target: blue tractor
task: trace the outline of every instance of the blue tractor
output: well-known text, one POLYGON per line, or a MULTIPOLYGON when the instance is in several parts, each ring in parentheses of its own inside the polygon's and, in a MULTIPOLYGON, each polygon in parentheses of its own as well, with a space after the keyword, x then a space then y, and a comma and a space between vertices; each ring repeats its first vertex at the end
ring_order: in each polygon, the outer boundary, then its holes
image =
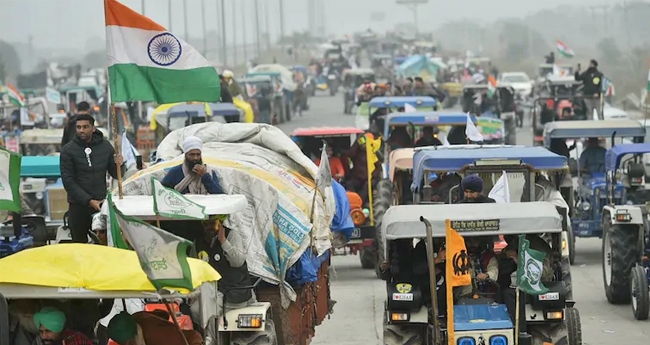
POLYGON ((606 160, 607 177, 606 182, 606 197, 601 226, 603 233, 602 241, 603 277, 606 299, 613 304, 622 304, 631 302, 634 316, 639 320, 647 320, 650 308, 649 284, 650 280, 650 227, 648 223, 648 210, 649 204, 648 191, 645 187, 645 169, 642 156, 650 152, 650 143, 620 144, 607 151, 606 160), (626 200, 624 204, 619 201, 626 200), (621 195, 623 199, 616 197, 621 195))
POLYGON ((390 113, 404 111, 405 105, 409 105, 415 108, 419 111, 438 111, 438 101, 432 97, 426 96, 401 96, 397 97, 376 97, 371 99, 370 102, 359 104, 355 120, 355 127, 364 130, 370 130, 380 134, 383 130, 386 116, 390 113))
MULTIPOLYGON (((384 321, 383 345, 423 345, 452 344, 449 324, 454 326, 454 345, 527 345, 547 343, 582 345, 579 313, 569 292, 570 287, 560 263, 562 253, 562 217, 555 206, 547 201, 526 203, 512 203, 507 206, 496 204, 416 205, 393 206, 385 214, 381 230, 385 232, 386 264, 381 276, 386 281, 387 293, 384 321), (532 294, 521 291, 520 304, 516 303, 517 271, 500 270, 495 279, 488 278, 481 284, 470 284, 463 293, 447 285, 453 275, 458 274, 445 268, 446 263, 434 260, 434 253, 442 248, 462 256, 465 251, 451 245, 445 235, 448 221, 465 239, 501 236, 516 238, 521 234, 527 238, 546 236, 550 238, 547 253, 549 258, 537 272, 543 271, 536 279, 540 279, 548 290, 532 294), (515 324, 517 305, 521 322, 518 329, 515 324)), ((451 265, 460 272, 464 270, 461 258, 451 265)))
MULTIPOLYGON (((572 229, 576 237, 602 237, 603 231, 601 225, 603 217, 602 211, 604 206, 608 205, 610 197, 612 205, 624 205, 635 201, 628 199, 627 190, 621 181, 608 185, 606 174, 605 154, 602 158, 602 162, 595 171, 587 171, 586 167, 580 167, 581 149, 577 142, 575 155, 571 155, 570 162, 571 173, 576 190, 572 198, 566 190, 562 193, 572 209, 571 214, 572 229)), ((623 138, 642 142, 646 132, 644 127, 638 121, 626 120, 597 121, 589 120, 587 121, 567 121, 553 122, 546 124, 544 131, 544 145, 552 151, 558 151, 558 147, 567 146, 566 141, 587 138, 599 138, 603 141, 611 140, 612 144, 615 139, 623 138)))

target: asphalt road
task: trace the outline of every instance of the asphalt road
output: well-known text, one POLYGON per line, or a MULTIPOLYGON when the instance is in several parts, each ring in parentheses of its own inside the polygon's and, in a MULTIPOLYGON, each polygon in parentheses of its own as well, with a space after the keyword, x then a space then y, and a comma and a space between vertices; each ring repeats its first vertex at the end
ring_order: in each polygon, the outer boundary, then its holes
MULTIPOLYGON (((383 303, 386 297, 385 283, 375 278, 372 270, 362 270, 357 256, 335 256, 332 261, 332 298, 337 301, 331 318, 318 327, 311 345, 357 345, 382 344, 383 303)), ((580 312, 581 316, 584 345, 640 345, 650 343, 650 321, 635 321, 630 305, 616 306, 608 304, 605 297, 602 279, 601 244, 600 239, 578 239, 576 243, 577 257, 572 272, 575 291, 576 307, 580 312)), ((354 116, 343 114, 342 95, 331 97, 323 93, 311 99, 311 109, 289 123, 279 126, 288 134, 296 128, 322 126, 354 126, 354 116)), ((517 144, 532 145, 532 129, 524 127, 517 135, 517 144)))

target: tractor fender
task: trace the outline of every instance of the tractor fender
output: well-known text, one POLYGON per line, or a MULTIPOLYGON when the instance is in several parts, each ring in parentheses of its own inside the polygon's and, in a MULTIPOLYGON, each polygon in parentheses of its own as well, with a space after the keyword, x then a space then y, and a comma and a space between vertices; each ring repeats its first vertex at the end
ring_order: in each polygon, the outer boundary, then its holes
POLYGON ((611 225, 621 224, 622 225, 638 225, 643 227, 644 223, 644 217, 642 209, 638 206, 630 205, 607 205, 603 207, 602 222, 609 221, 611 225), (618 213, 627 213, 631 215, 631 221, 617 221, 615 215, 618 213))

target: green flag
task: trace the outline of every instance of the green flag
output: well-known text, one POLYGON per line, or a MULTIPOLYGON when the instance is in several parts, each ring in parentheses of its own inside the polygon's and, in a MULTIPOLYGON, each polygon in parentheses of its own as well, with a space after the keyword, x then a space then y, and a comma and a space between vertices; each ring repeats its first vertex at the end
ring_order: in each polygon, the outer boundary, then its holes
POLYGON ((122 232, 125 238, 137 254, 142 268, 154 287, 159 290, 165 287, 174 288, 184 288, 189 290, 193 288, 191 273, 187 258, 187 249, 193 245, 187 240, 135 218, 125 216, 116 209, 109 194, 108 200, 111 218, 111 227, 117 226, 122 232))
POLYGON ((205 211, 205 207, 194 202, 193 202, 176 190, 164 187, 160 181, 151 176, 154 213, 159 216, 167 218, 184 219, 190 219, 203 220, 207 218, 205 211))
POLYGON ((21 162, 22 156, 19 154, 0 147, 0 210, 6 210, 16 212, 21 212, 21 200, 19 188, 20 184, 21 162))
POLYGON ((519 242, 518 261, 517 282, 518 288, 528 294, 537 295, 548 293, 548 289, 541 283, 541 279, 543 271, 543 264, 546 254, 544 253, 530 248, 530 242, 526 240, 525 235, 519 235, 519 242))

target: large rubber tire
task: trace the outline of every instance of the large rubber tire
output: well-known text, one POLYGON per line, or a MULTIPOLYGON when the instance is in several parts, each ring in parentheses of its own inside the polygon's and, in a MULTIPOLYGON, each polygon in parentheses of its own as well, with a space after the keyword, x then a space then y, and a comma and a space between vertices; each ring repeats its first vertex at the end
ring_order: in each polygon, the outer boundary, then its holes
POLYGON ((572 229, 570 229, 567 233, 568 242, 567 244, 569 252, 569 261, 572 266, 575 262, 576 252, 575 247, 575 243, 576 239, 575 234, 574 234, 572 229))
POLYGON ((566 309, 565 322, 567 323, 568 333, 568 345, 582 345, 582 335, 581 322, 579 312, 577 309, 568 307, 566 309))
POLYGON ((266 325, 264 331, 252 332, 232 332, 230 339, 230 345, 278 345, 278 341, 273 320, 271 318, 267 318, 266 325))
MULTIPOLYGON (((550 323, 531 326, 527 326, 527 330, 533 339, 533 344, 540 344, 549 343, 557 345, 574 345, 569 342, 569 337, 568 322, 560 323, 550 323)), ((581 342, 575 345, 582 345, 581 342)))
POLYGON ((377 193, 373 200, 373 210, 375 229, 375 247, 377 251, 376 259, 375 272, 378 278, 380 278, 380 268, 381 264, 385 259, 385 250, 384 235, 381 231, 381 226, 384 215, 392 203, 392 189, 391 182, 385 178, 377 183, 377 193))
POLYGON ((650 293, 648 285, 648 279, 646 271, 642 266, 636 265, 638 266, 633 267, 631 273, 631 295, 633 314, 637 320, 647 320, 650 312, 650 293))
POLYGON ((607 301, 612 304, 624 304, 629 303, 631 298, 630 275, 632 269, 637 262, 638 254, 638 227, 631 225, 609 225, 606 221, 603 225, 602 253, 603 280, 607 301))
POLYGON ((360 262, 363 269, 374 269, 376 264, 376 260, 377 260, 375 251, 373 249, 369 248, 365 248, 360 250, 358 255, 359 255, 360 262))

